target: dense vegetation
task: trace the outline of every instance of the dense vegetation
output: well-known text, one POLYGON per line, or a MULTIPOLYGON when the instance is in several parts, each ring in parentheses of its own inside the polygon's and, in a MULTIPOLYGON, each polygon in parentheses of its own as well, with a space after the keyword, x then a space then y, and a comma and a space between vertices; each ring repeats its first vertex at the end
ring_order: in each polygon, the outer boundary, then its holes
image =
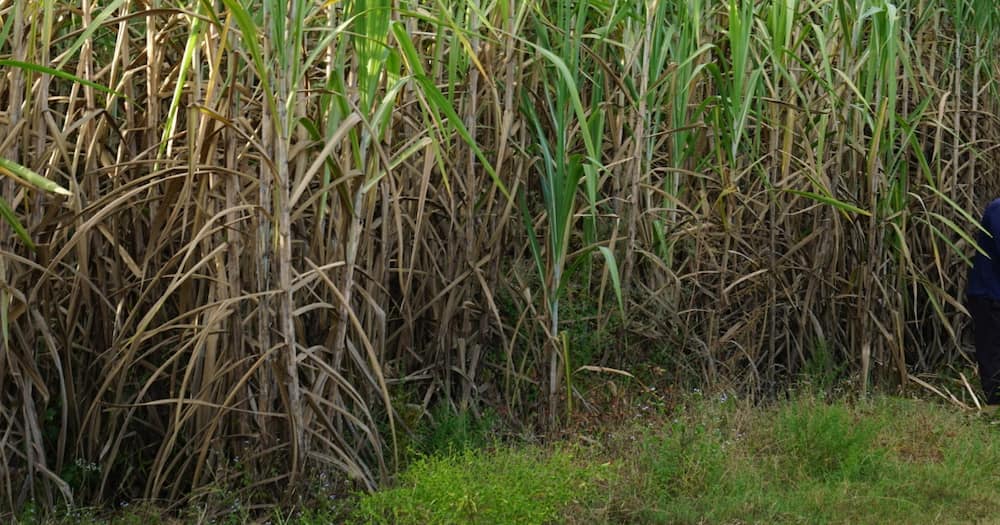
POLYGON ((577 386, 594 374, 626 374, 639 362, 680 381, 725 385, 749 396, 768 395, 809 365, 856 375, 859 390, 958 363, 964 311, 959 302, 977 211, 1000 187, 997 9, 992 0, 615 0, 398 0, 40 1, 0 1, 0 229, 0 508, 145 497, 177 500, 252 474, 247 491, 268 494, 314 468, 331 470, 360 487, 374 488, 396 468, 401 441, 436 406, 476 413, 485 405, 529 428, 558 427, 589 401, 577 386))
POLYGON ((332 497, 319 485, 313 497, 283 508, 254 511, 237 491, 220 491, 212 501, 198 502, 180 510, 176 519, 165 515, 162 507, 129 505, 114 509, 73 509, 42 520, 37 509, 26 509, 20 516, 25 525, 57 525, 213 523, 235 525, 251 522, 252 517, 277 525, 321 525, 349 523, 436 525, 474 523, 656 524, 835 524, 988 523, 1000 501, 995 488, 1000 476, 994 467, 1000 459, 997 421, 959 413, 950 406, 923 400, 876 396, 866 400, 832 400, 806 393, 761 409, 744 400, 687 394, 681 404, 659 404, 645 395, 634 402, 654 403, 616 427, 578 428, 578 437, 553 446, 481 446, 490 435, 459 422, 459 415, 449 422, 451 439, 432 442, 440 447, 406 467, 395 485, 370 494, 332 497))

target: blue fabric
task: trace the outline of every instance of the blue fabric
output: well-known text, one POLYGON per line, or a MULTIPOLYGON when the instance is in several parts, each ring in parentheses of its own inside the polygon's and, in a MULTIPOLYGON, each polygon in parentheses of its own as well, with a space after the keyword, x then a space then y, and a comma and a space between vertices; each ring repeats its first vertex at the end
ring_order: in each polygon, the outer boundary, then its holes
POLYGON ((977 239, 980 246, 987 256, 977 251, 974 258, 968 281, 967 296, 972 297, 979 297, 997 301, 1000 301, 1000 197, 990 203, 985 209, 981 223, 982 227, 989 232, 989 236, 984 231, 978 231, 977 239))

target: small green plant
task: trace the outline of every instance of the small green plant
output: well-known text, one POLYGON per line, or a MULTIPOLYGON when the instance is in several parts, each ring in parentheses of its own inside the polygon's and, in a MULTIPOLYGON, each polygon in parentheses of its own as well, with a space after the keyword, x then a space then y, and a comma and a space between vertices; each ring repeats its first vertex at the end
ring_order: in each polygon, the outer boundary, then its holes
POLYGON ((614 349, 623 323, 620 315, 614 310, 608 311, 606 306, 583 286, 568 286, 562 309, 563 317, 568 328, 567 332, 569 357, 574 369, 579 366, 598 364, 604 355, 614 349))
POLYGON ((61 473, 61 477, 77 494, 86 488, 99 481, 101 472, 100 465, 82 458, 77 459, 64 467, 61 473))
POLYGON ((837 362, 835 355, 825 340, 819 339, 814 346, 813 353, 806 358, 802 371, 803 379, 818 391, 825 392, 832 389, 845 371, 845 366, 837 362))
POLYGON ((35 502, 29 502, 24 505, 17 516, 14 520, 16 523, 25 524, 34 524, 39 522, 40 517, 40 513, 35 502))
POLYGON ((491 413, 487 412, 478 418, 468 411, 454 412, 445 405, 440 405, 434 412, 432 421, 417 437, 417 448, 419 453, 429 455, 458 453, 470 449, 482 448, 490 444, 491 439, 490 434, 495 425, 495 420, 491 413))

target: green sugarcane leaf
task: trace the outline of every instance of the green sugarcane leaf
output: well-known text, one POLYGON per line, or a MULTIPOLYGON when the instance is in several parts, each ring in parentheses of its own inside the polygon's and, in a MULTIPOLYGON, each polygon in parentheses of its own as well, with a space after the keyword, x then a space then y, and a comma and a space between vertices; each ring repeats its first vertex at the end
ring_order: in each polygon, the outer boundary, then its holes
POLYGON ((445 97, 438 89, 432 80, 425 75, 417 51, 404 26, 398 22, 393 21, 391 26, 391 30, 403 53, 403 57, 414 78, 421 88, 425 97, 427 97, 428 104, 435 113, 443 113, 446 117, 448 122, 472 150, 497 187, 508 200, 512 198, 506 186, 499 177, 495 170, 464 125, 461 118, 445 97))
POLYGON ((11 226, 14 230, 16 234, 30 249, 34 250, 35 246, 27 232, 27 231, 19 221, 14 212, 9 206, 5 200, 0 199, 0 214, 11 226))
POLYGON ((832 206, 842 212, 849 212, 868 217, 872 216, 870 212, 846 202, 838 200, 832 197, 811 192, 789 189, 784 191, 814 200, 818 202, 832 206))
POLYGON ((14 67, 32 72, 49 75, 90 87, 102 92, 120 97, 130 101, 133 100, 125 95, 100 84, 77 76, 64 71, 36 64, 14 60, 4 59, 0 61, 0 66, 14 67))
POLYGON ((623 318, 625 317, 625 311, 619 271, 615 256, 609 248, 605 246, 599 246, 598 249, 603 255, 609 271, 619 307, 621 313, 623 318))
POLYGON ((67 196, 72 194, 69 191, 56 183, 36 173, 28 168, 0 156, 0 173, 4 173, 33 187, 49 192, 67 196))

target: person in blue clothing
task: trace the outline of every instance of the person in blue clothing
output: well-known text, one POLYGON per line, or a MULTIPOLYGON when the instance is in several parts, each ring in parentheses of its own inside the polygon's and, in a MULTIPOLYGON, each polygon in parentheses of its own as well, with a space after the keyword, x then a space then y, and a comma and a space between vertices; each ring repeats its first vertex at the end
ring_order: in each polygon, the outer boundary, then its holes
POLYGON ((978 364, 980 377, 989 411, 995 411, 1000 402, 1000 198, 992 201, 985 209, 981 222, 982 230, 978 231, 977 241, 980 248, 976 253, 969 275, 967 290, 967 307, 972 318, 975 344, 975 354, 978 364))

